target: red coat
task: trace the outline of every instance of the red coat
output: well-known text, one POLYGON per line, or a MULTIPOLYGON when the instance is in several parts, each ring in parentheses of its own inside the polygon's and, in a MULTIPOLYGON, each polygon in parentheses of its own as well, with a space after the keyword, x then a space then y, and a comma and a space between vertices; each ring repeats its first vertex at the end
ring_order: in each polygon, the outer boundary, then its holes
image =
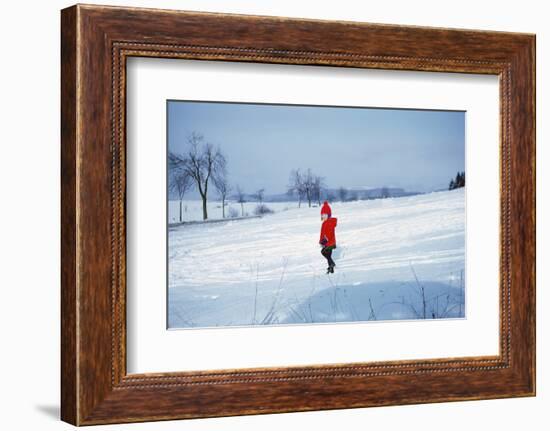
POLYGON ((327 219, 322 223, 321 227, 320 240, 320 244, 323 244, 323 239, 326 239, 328 241, 323 246, 331 246, 336 247, 335 228, 337 224, 337 218, 331 218, 333 217, 327 219))

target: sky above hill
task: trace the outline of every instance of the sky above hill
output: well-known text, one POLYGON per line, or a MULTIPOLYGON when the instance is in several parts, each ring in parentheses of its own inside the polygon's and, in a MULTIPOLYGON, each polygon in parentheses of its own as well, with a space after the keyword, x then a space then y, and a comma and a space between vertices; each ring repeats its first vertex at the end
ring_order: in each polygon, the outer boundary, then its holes
POLYGON ((168 101, 168 147, 171 152, 184 153, 187 147, 187 138, 193 131, 202 134, 206 140, 220 147, 227 159, 230 183, 234 186, 238 184, 248 193, 264 187, 266 194, 285 193, 288 184, 290 171, 299 168, 303 170, 311 168, 314 173, 323 177, 327 187, 366 188, 388 186, 423 192, 446 188, 456 172, 465 170, 465 111, 443 111, 341 107, 174 101, 168 101))

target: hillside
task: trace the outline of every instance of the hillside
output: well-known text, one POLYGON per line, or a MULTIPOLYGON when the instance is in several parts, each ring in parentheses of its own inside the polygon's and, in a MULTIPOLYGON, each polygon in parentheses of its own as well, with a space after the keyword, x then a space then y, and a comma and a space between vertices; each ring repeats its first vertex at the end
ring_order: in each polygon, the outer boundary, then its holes
POLYGON ((261 218, 206 224, 183 225, 169 229, 169 328, 264 324, 288 324, 320 322, 464 317, 465 222, 464 189, 415 196, 341 203, 333 203, 333 216, 338 217, 336 263, 336 274, 325 276, 326 261, 322 258, 318 244, 320 221, 318 208, 298 207, 292 202, 282 205, 279 212, 261 218))

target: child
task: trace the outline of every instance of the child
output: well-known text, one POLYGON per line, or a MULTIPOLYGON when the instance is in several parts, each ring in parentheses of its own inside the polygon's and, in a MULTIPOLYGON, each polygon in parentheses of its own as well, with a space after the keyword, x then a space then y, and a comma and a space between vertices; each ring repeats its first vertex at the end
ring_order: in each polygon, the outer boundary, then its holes
POLYGON ((337 224, 337 218, 331 218, 331 208, 326 200, 323 204, 321 211, 321 217, 322 223, 319 243, 322 247, 321 254, 326 258, 328 263, 327 274, 334 272, 335 263, 332 258, 332 250, 336 248, 335 228, 337 224))

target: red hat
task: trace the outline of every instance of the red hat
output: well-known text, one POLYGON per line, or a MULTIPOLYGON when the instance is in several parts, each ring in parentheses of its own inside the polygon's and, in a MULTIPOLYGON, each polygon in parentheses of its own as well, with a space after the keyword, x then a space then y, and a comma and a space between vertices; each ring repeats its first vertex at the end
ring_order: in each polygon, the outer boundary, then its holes
POLYGON ((324 201, 323 205, 321 209, 321 216, 324 214, 328 215, 329 219, 331 216, 331 208, 329 204, 328 205, 328 201, 324 201))

